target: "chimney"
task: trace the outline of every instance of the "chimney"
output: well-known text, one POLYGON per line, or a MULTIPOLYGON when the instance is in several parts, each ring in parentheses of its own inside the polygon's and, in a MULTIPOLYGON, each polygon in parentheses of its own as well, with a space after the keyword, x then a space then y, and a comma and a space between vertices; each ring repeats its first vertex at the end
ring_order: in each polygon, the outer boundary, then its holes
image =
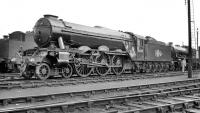
POLYGON ((47 18, 58 19, 58 16, 47 14, 43 16, 45 17, 43 18, 47 18))

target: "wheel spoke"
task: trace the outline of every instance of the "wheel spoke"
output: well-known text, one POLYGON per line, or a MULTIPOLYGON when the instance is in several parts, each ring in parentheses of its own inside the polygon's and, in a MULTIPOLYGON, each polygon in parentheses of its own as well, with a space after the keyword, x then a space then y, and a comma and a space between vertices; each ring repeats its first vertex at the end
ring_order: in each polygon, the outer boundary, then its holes
POLYGON ((33 69, 32 69, 28 66, 24 67, 27 68, 22 72, 20 72, 22 77, 24 77, 26 79, 31 79, 32 77, 32 75, 33 77, 35 73, 34 73, 33 69))
MULTIPOLYGON (((92 73, 93 69, 92 67, 88 67, 87 64, 81 64, 81 62, 79 64, 75 64, 74 63, 76 72, 79 76, 86 77, 88 76, 92 73)), ((89 56, 81 56, 82 60, 84 60, 85 63, 89 58, 89 56)))
POLYGON ((44 80, 45 80, 49 77, 50 73, 50 69, 49 65, 45 63, 41 63, 40 65, 36 67, 36 75, 37 75, 39 79, 44 80))
POLYGON ((113 70, 114 74, 119 75, 123 73, 124 69, 122 58, 119 56, 114 56, 112 60, 113 65, 116 66, 121 66, 119 67, 112 67, 112 72, 113 70))
POLYGON ((102 54, 96 58, 96 62, 99 63, 101 63, 103 65, 95 68, 98 75, 104 76, 107 75, 110 70, 110 68, 105 65, 109 65, 110 64, 109 60, 110 62, 109 57, 109 56, 105 54, 102 54))
POLYGON ((71 65, 69 64, 65 64, 67 65, 63 68, 62 75, 64 78, 68 78, 72 76, 72 74, 73 70, 71 65))

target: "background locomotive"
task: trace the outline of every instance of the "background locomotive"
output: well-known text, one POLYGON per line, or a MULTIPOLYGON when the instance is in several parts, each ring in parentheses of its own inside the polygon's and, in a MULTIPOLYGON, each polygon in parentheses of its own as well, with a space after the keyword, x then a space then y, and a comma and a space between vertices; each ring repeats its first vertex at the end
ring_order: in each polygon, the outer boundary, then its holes
POLYGON ((21 49, 29 49, 33 48, 37 46, 34 41, 33 34, 33 32, 28 32, 24 33, 20 31, 15 31, 8 35, 5 35, 3 39, 0 39, 0 71, 1 73, 10 72, 16 72, 18 71, 16 62, 15 61, 20 58, 18 51, 21 49))
POLYGON ((119 75, 126 71, 127 72, 163 72, 175 69, 175 65, 171 61, 176 60, 173 56, 173 52, 177 52, 177 49, 162 42, 158 41, 153 38, 149 36, 145 37, 128 32, 117 31, 102 27, 98 26, 92 27, 82 25, 66 22, 56 16, 50 15, 45 15, 44 18, 39 19, 36 23, 34 30, 34 39, 39 48, 35 50, 35 53, 31 56, 24 56, 23 63, 21 67, 21 72, 22 76, 29 79, 33 76, 37 76, 39 78, 43 80, 47 79, 50 75, 61 75, 66 78, 70 77, 74 73, 80 76, 85 77, 91 74, 96 74, 104 76, 110 73, 117 75, 119 75))

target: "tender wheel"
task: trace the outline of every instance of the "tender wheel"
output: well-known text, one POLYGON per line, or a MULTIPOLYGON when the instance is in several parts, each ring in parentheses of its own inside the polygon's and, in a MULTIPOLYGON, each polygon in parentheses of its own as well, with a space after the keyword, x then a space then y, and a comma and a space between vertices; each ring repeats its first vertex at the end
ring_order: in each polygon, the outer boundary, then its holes
POLYGON ((164 72, 164 67, 163 63, 160 64, 161 70, 161 72, 164 72))
POLYGON ((146 73, 152 72, 151 71, 151 66, 148 62, 146 65, 146 73))
POLYGON ((137 64, 136 63, 135 68, 136 73, 140 73, 141 71, 140 66, 141 65, 137 64))
POLYGON ((108 55, 104 54, 99 55, 101 56, 96 57, 96 62, 104 65, 100 66, 99 66, 95 68, 98 75, 103 76, 107 75, 109 73, 110 69, 111 68, 107 66, 110 64, 110 60, 108 55))
POLYGON ((93 67, 89 67, 88 64, 89 62, 88 61, 90 57, 91 56, 83 56, 79 59, 82 60, 81 62, 79 61, 74 64, 77 75, 81 76, 82 77, 86 77, 90 75, 93 71, 93 67))
POLYGON ((157 69, 158 71, 156 72, 162 72, 162 68, 160 63, 157 64, 157 69))
POLYGON ((36 75, 39 79, 44 80, 46 80, 50 75, 50 69, 49 65, 45 63, 42 63, 38 66, 36 66, 36 75))
POLYGON ((155 72, 159 72, 159 67, 158 63, 155 63, 155 72))
POLYGON ((156 66, 153 62, 152 65, 151 72, 154 73, 156 72, 156 66))
POLYGON ((112 64, 117 67, 112 67, 112 69, 113 73, 117 75, 121 75, 123 73, 124 69, 123 61, 122 57, 118 56, 114 56, 112 59, 112 64))
POLYGON ((73 69, 71 65, 70 64, 66 64, 66 66, 62 68, 62 76, 65 78, 70 78, 72 75, 73 69))

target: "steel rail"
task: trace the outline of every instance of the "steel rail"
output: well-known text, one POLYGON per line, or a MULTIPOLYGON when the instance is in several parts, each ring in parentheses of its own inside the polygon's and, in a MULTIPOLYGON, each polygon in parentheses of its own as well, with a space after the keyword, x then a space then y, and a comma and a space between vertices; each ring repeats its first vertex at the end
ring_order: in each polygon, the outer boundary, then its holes
MULTIPOLYGON (((74 94, 70 94, 61 96, 61 94, 44 96, 40 98, 35 99, 33 99, 37 97, 26 97, 27 103, 22 101, 20 99, 15 102, 12 102, 12 99, 8 99, 7 103, 6 100, 2 101, 3 106, 0 107, 0 112, 10 112, 25 111, 27 112, 33 110, 48 109, 55 108, 59 107, 59 109, 67 106, 89 107, 91 110, 91 104, 92 106, 93 111, 97 105, 99 105, 106 104, 102 106, 107 106, 105 109, 113 108, 113 104, 116 102, 124 102, 128 100, 134 100, 134 102, 144 101, 149 100, 154 100, 161 97, 175 96, 184 94, 199 93, 200 79, 196 79, 194 80, 182 81, 176 82, 157 84, 146 85, 140 86, 131 87, 115 89, 107 89, 102 92, 101 91, 81 92, 74 94), (115 93, 115 95, 110 95, 110 93, 115 93), (44 99, 46 98, 47 100, 44 99)), ((110 111, 106 110, 104 111, 108 112, 110 111)), ((139 109, 140 111, 143 109, 139 109)))
MULTIPOLYGON (((21 89, 30 88, 47 87, 65 86, 74 85, 86 84, 97 83, 103 82, 120 81, 132 80, 141 79, 158 78, 163 77, 167 77, 180 76, 185 75, 181 72, 174 72, 172 73, 166 73, 148 74, 144 74, 134 75, 134 76, 131 74, 126 74, 119 76, 115 76, 113 75, 104 77, 94 76, 84 78, 76 77, 78 78, 61 79, 63 78, 57 79, 50 79, 45 81, 37 80, 23 80, 5 81, 0 81, 0 88, 1 90, 8 89, 21 89)), ((196 74, 200 72, 198 71, 197 71, 196 74)))

